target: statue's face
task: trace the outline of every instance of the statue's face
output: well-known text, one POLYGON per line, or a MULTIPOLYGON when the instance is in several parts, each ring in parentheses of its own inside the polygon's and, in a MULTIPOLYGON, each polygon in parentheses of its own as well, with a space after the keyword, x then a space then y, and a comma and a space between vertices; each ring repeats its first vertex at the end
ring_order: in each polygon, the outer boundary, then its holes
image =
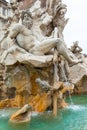
POLYGON ((65 14, 67 10, 66 8, 62 8, 64 9, 60 9, 59 13, 59 17, 62 17, 60 18, 64 17, 65 14))
POLYGON ((25 13, 24 18, 28 18, 28 14, 26 14, 25 13))
POLYGON ((33 21, 31 17, 27 14, 25 14, 24 17, 23 21, 23 25, 27 27, 29 29, 32 27, 33 23, 33 21))
POLYGON ((61 15, 66 13, 66 9, 61 9, 60 12, 61 15))

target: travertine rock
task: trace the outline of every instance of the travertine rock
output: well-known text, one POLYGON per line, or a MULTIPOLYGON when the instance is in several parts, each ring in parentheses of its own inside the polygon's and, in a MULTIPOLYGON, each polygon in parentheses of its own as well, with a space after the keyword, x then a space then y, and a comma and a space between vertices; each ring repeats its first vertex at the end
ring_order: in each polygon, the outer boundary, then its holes
POLYGON ((87 67, 84 66, 84 64, 79 64, 75 65, 71 67, 70 68, 70 72, 69 76, 72 83, 75 84, 76 87, 74 88, 76 88, 76 92, 79 93, 87 92, 87 84, 86 86, 87 80, 87 67))
POLYGON ((40 96, 39 94, 33 97, 32 98, 30 102, 29 101, 29 105, 31 105, 34 110, 35 111, 39 112, 43 112, 47 110, 47 108, 51 106, 52 102, 51 96, 50 93, 42 93, 40 96))
POLYGON ((18 123, 29 122, 31 119, 31 108, 27 103, 26 105, 21 108, 21 109, 16 112, 11 116, 9 121, 14 123, 18 123))
POLYGON ((18 106, 14 98, 12 99, 7 99, 0 101, 0 108, 14 108, 18 107, 18 106))

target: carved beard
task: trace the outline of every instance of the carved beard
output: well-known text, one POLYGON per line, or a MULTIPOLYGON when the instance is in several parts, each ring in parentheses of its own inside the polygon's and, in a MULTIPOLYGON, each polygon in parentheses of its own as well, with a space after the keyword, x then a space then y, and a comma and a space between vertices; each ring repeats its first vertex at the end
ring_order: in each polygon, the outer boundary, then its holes
POLYGON ((24 26, 29 29, 32 27, 33 23, 33 21, 32 20, 26 21, 24 19, 23 24, 24 26))

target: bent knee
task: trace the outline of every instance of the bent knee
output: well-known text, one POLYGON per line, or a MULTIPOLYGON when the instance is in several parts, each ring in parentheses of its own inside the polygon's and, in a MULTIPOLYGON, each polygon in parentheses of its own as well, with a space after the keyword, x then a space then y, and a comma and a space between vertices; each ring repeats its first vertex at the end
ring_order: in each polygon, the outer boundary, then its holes
POLYGON ((59 39, 61 38, 56 38, 56 44, 58 45, 62 45, 63 44, 63 40, 59 39))

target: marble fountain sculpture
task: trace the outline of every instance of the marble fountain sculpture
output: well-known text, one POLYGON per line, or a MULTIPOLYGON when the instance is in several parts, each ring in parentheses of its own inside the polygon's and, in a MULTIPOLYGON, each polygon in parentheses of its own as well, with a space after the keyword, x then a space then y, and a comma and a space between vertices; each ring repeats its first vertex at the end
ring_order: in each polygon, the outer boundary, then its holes
MULTIPOLYGON (((13 1, 8 7, 12 9, 13 15, 8 17, 8 22, 3 29, 4 29, 5 32, 3 37, 0 42, 0 60, 1 66, 4 66, 4 82, 2 86, 8 90, 12 88, 15 88, 14 97, 8 97, 8 93, 0 102, 0 108, 11 107, 22 107, 26 104, 32 106, 32 110, 34 111, 43 112, 49 108, 49 109, 53 109, 53 114, 56 115, 58 107, 65 107, 68 105, 64 100, 65 94, 68 90, 71 94, 72 92, 75 84, 83 78, 83 76, 87 74, 87 64, 85 63, 81 63, 83 60, 73 53, 73 52, 72 48, 68 49, 66 44, 64 40, 63 31, 69 19, 64 18, 67 11, 67 5, 63 4, 61 0, 48 0, 46 1, 46 5, 45 7, 41 7, 41 2, 40 0, 36 0, 32 6, 28 9, 24 10, 20 10, 21 3, 16 2, 18 1, 13 1), (79 68, 77 67, 78 65, 81 69, 83 73, 77 81, 77 79, 73 80, 74 79, 72 76, 74 72, 73 66, 79 68)), ((15 113, 11 118, 15 117, 15 113)), ((13 93, 13 91, 9 92, 13 93)), ((20 111, 19 109, 19 113, 20 115, 20 111)), ((25 120, 26 122, 26 117, 25 120)))

